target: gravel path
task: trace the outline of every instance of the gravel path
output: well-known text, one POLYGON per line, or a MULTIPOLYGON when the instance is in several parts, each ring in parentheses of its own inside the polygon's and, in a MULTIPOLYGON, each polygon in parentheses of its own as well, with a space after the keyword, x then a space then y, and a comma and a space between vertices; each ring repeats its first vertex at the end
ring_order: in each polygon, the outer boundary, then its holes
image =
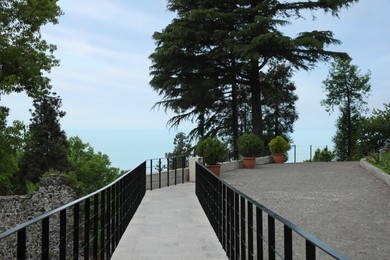
POLYGON ((390 259, 390 186, 381 181, 361 167, 358 162, 334 162, 330 163, 310 163, 257 165, 255 169, 241 169, 221 174, 221 178, 270 209, 301 227, 348 256, 352 259, 390 259))

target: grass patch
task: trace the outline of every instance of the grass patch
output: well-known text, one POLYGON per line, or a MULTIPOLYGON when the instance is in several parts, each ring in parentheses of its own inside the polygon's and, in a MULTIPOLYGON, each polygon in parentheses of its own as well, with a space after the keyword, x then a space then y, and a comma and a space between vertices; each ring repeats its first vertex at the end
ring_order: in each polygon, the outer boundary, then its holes
POLYGON ((368 160, 371 164, 380 169, 384 171, 385 173, 390 174, 390 152, 385 152, 380 155, 379 158, 368 158, 368 160))

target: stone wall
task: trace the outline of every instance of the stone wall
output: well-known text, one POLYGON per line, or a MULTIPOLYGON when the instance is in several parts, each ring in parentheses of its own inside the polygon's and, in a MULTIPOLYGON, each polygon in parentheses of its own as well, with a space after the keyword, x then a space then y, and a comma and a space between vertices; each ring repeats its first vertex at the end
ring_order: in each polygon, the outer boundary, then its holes
MULTIPOLYGON (((65 179, 60 175, 47 175, 40 183, 37 189, 29 195, 17 196, 0 196, 0 233, 34 218, 48 212, 72 201, 78 198, 77 197, 76 191, 67 185, 65 179)), ((27 230, 27 253, 30 258, 38 252, 40 251, 40 246, 41 222, 30 226, 27 230)), ((0 255, 6 259, 16 259, 16 234, 14 234, 0 241, 0 255)), ((59 227, 59 216, 53 216, 50 220, 50 230, 53 231, 59 227)), ((58 236, 58 232, 51 232, 54 236, 58 236)), ((50 239, 53 242, 58 239, 54 237, 50 239)))

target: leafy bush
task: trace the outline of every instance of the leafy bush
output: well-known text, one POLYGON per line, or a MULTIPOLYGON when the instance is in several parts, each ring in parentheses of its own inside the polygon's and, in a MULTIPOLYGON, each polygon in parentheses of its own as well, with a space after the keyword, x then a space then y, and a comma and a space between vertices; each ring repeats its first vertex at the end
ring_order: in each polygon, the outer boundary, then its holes
POLYGON ((330 152, 326 146, 322 151, 320 148, 316 149, 314 156, 312 160, 314 162, 329 162, 335 159, 335 153, 331 151, 330 152))
POLYGON ((255 157, 260 156, 263 154, 264 150, 264 142, 256 135, 252 133, 249 134, 247 133, 240 136, 237 141, 238 150, 241 155, 245 157, 255 157))
POLYGON ((208 165, 214 165, 224 160, 228 152, 227 145, 224 143, 215 138, 209 137, 205 139, 200 141, 199 141, 197 145, 196 146, 196 151, 197 155, 203 157, 203 161, 208 165))
POLYGON ((372 156, 367 157, 367 160, 372 164, 378 168, 379 168, 388 174, 390 174, 390 152, 382 152, 379 157, 379 161, 376 157, 370 157, 372 156))
POLYGON ((69 138, 69 160, 74 169, 67 174, 74 177, 80 184, 80 188, 84 194, 89 194, 109 184, 121 175, 119 168, 112 167, 108 156, 100 152, 95 152, 93 148, 87 143, 83 143, 81 139, 78 136, 69 138))
POLYGON ((271 153, 274 154, 283 154, 287 152, 290 148, 290 146, 287 141, 286 139, 285 139, 281 136, 277 136, 271 140, 268 145, 271 153))

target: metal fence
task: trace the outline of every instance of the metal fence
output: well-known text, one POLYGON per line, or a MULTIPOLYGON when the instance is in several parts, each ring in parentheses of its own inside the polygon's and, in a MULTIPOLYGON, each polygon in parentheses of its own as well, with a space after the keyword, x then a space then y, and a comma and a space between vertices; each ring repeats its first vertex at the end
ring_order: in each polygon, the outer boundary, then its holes
POLYGON ((215 232, 227 255, 231 259, 294 259, 350 259, 294 224, 278 215, 217 177, 201 164, 196 163, 196 194, 215 232))
POLYGON ((332 150, 332 147, 327 145, 301 145, 297 145, 293 144, 295 145, 291 145, 291 148, 288 152, 288 162, 293 163, 301 162, 310 161, 312 160, 316 150, 319 149, 321 150, 325 148, 330 148, 328 149, 332 150))
POLYGON ((148 159, 146 167, 147 167, 147 189, 152 190, 157 188, 168 187, 171 185, 176 185, 179 183, 183 183, 189 181, 188 161, 186 156, 176 156, 174 157, 164 158, 160 158, 148 159))
MULTIPOLYGON (((146 190, 146 163, 144 162, 132 171, 122 176, 109 185, 95 192, 8 230, 0 234, 0 241, 14 246, 9 246, 10 259, 109 259, 117 246, 120 239, 142 200, 146 190)), ((3 255, 4 259, 9 259, 3 255)))

